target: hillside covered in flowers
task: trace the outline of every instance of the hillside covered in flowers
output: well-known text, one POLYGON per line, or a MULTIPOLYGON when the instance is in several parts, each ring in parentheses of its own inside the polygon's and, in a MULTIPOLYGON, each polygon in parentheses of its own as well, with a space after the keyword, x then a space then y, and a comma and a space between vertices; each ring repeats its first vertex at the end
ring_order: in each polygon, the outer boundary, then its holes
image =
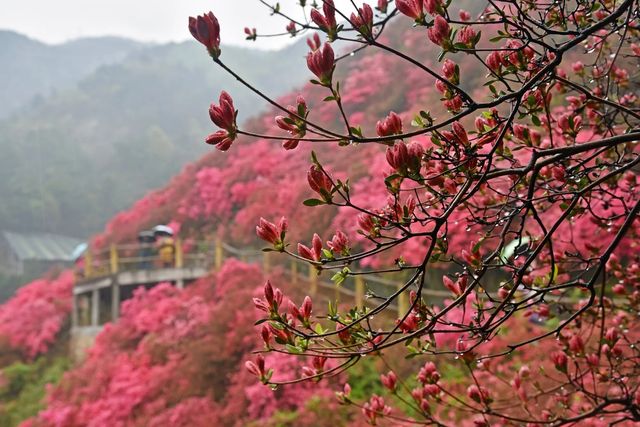
MULTIPOLYGON (((469 415, 503 395, 517 395, 517 411, 527 412, 527 399, 569 371, 567 353, 595 367, 603 357, 578 324, 569 334, 536 342, 526 349, 511 352, 509 363, 480 362, 477 377, 469 374, 476 353, 497 353, 533 334, 540 334, 558 322, 546 302, 531 305, 495 334, 495 338, 468 352, 456 327, 469 321, 474 308, 475 292, 468 292, 466 276, 446 276, 444 268, 430 278, 429 288, 449 291, 451 299, 462 298, 464 303, 442 315, 448 331, 431 341, 448 356, 436 366, 432 359, 402 357, 393 349, 379 353, 375 361, 366 360, 357 369, 315 382, 308 381, 270 388, 256 383, 273 369, 275 383, 315 376, 336 364, 318 357, 301 358, 275 351, 257 358, 251 353, 275 342, 289 344, 286 331, 259 325, 263 312, 274 311, 274 300, 303 323, 325 311, 326 300, 307 300, 308 289, 290 284, 281 267, 265 275, 257 265, 231 259, 219 270, 182 290, 166 284, 139 290, 123 306, 120 321, 105 326, 85 360, 58 376, 47 388, 42 403, 20 424, 27 427, 120 426, 245 426, 258 425, 289 426, 386 425, 391 409, 380 395, 387 390, 396 408, 410 416, 416 404, 424 414, 438 411, 438 416, 456 425, 481 425, 469 415), (460 405, 433 409, 443 396, 440 380, 467 397, 460 405), (415 402, 400 399, 396 374, 418 373, 401 385, 415 402), (539 369, 541 379, 530 386, 522 383, 539 369), (267 278, 288 297, 275 297, 267 278), (362 406, 339 405, 368 399, 362 406), (491 391, 478 384, 492 383, 491 391)), ((399 175, 427 169, 429 185, 447 194, 455 194, 464 182, 443 169, 442 163, 421 161, 424 153, 433 150, 441 141, 420 134, 403 147, 361 143, 335 150, 335 144, 282 144, 269 138, 240 135, 233 143, 221 139, 216 150, 187 167, 164 187, 152 192, 110 220, 102 233, 91 239, 92 250, 100 251, 113 244, 134 242, 138 233, 157 224, 169 224, 188 247, 190 243, 218 238, 237 247, 261 248, 257 235, 276 246, 284 244, 282 234, 268 231, 286 228, 287 242, 305 259, 319 261, 323 247, 331 256, 348 247, 369 249, 377 224, 345 206, 318 206, 318 197, 331 198, 311 156, 336 180, 348 179, 353 203, 371 210, 384 205, 384 215, 407 218, 417 208, 414 196, 388 196, 399 175)), ((342 111, 326 99, 322 85, 310 84, 280 100, 283 105, 296 105, 324 127, 338 126, 346 116, 365 135, 397 134, 434 117, 442 117, 461 107, 449 88, 397 56, 365 48, 341 59, 336 79, 342 81, 342 111)), ((72 272, 64 272, 29 284, 0 309, 0 334, 6 367, 52 359, 63 353, 71 307, 72 272)), ((425 35, 393 21, 382 37, 392 48, 409 53, 477 97, 491 97, 490 89, 482 84, 483 75, 460 71, 472 67, 471 57, 462 55, 439 62, 433 45, 425 42, 425 35)), ((554 249, 558 258, 569 252, 590 253, 606 247, 610 224, 596 222, 588 216, 577 216, 557 227, 572 239, 559 242, 554 249)), ((469 220, 467 206, 461 205, 449 217, 448 249, 472 265, 481 263, 481 250, 476 244, 483 234, 482 226, 469 220)), ((589 142, 595 133, 582 129, 574 117, 582 108, 580 98, 554 104, 546 124, 559 123, 552 136, 558 141, 589 142)), ((366 258, 361 266, 421 263, 429 240, 410 239, 384 254, 366 258)), ((453 122, 445 137, 469 147, 471 139, 481 139, 501 112, 496 108, 480 116, 453 122)), ((626 330, 625 343, 637 340, 630 315, 621 312, 600 325, 609 353, 620 357, 633 350, 616 344, 622 341, 617 330, 626 330)), ((507 141, 526 141, 530 146, 507 156, 515 167, 525 163, 531 146, 550 147, 548 139, 532 126, 513 125, 507 141)), ((636 292, 640 268, 633 262, 625 272, 615 255, 608 262, 610 273, 620 281, 614 292, 620 297, 636 292)), ((619 211, 637 185, 636 173, 629 172, 611 192, 618 203, 593 208, 602 217, 619 211)), ((247 129, 254 134, 275 135, 274 122, 283 130, 288 123, 274 110, 249 120, 247 129)), ((563 410, 578 412, 589 404, 562 391, 536 400, 543 407, 562 406, 563 410)), ((412 332, 427 304, 413 296, 413 308, 403 319, 394 319, 400 334, 412 332)), ((557 267, 553 269, 533 268, 521 279, 528 284, 569 275, 557 267)), ((566 170, 555 165, 540 172, 553 188, 566 183, 566 170)), ((534 55, 520 46, 510 46, 524 51, 523 57, 504 56, 495 67, 515 66, 534 55)), ((470 199, 468 204, 491 205, 494 189, 484 188, 470 199)), ((541 228, 549 227, 564 210, 551 207, 537 220, 541 228)), ((601 377, 595 370, 580 380, 597 389, 601 377)), ((537 88, 526 98, 533 109, 545 96, 537 88)), ((637 252, 636 244, 631 238, 621 245, 621 255, 637 252)), ((4 372, 4 395, 20 381, 4 372)), ((348 331, 338 337, 344 343, 354 342, 348 331)), ((496 192, 511 183, 506 173, 496 192)), ((239 111, 248 120, 253 111, 239 111)), ((222 94, 220 105, 233 95, 222 94)), ((345 54, 353 51, 353 46, 343 46, 345 54)), ((632 233, 638 234, 638 224, 632 224, 632 233)), ((548 89, 563 94, 560 86, 548 89)), ((611 392, 622 394, 623 385, 611 392)), ((576 301, 586 295, 575 292, 576 301)), ((624 81, 624 72, 614 77, 624 81)), ((10 404, 0 408, 9 413, 10 404)))

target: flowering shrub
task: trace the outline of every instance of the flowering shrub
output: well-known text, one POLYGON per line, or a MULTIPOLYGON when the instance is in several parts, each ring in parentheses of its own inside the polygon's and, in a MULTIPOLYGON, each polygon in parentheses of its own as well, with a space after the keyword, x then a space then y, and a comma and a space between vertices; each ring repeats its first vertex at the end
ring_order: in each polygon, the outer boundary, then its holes
POLYGON ((39 279, 24 286, 17 291, 16 295, 0 307, 0 335, 6 338, 9 345, 31 360, 41 354, 46 353, 50 346, 54 344, 71 311, 72 300, 71 295, 74 280, 72 271, 64 271, 57 278, 49 279, 39 279))
MULTIPOLYGON (((414 0, 378 1, 375 15, 370 4, 339 11, 332 0, 323 0, 321 5, 299 2, 309 19, 297 21, 278 5, 269 6, 272 13, 285 19, 287 33, 295 35, 310 29, 327 34, 325 43, 316 33, 308 42, 307 66, 313 75, 311 94, 326 93, 317 108, 305 93, 303 110, 269 101, 288 116, 275 116, 275 126, 260 133, 233 126, 236 146, 245 138, 282 141, 284 150, 298 150, 308 143, 325 147, 337 143, 352 161, 350 178, 341 172, 327 148, 312 153, 306 180, 314 195, 302 203, 308 207, 327 206, 338 228, 328 242, 319 235, 327 230, 314 222, 314 237, 288 249, 296 241, 296 222, 281 219, 277 225, 266 208, 256 232, 274 250, 305 261, 320 271, 330 270, 337 286, 352 276, 384 275, 400 284, 397 291, 385 295, 369 290, 375 306, 343 309, 331 304, 324 323, 307 310, 287 303, 287 295, 268 282, 254 305, 265 313, 260 333, 268 350, 314 357, 314 366, 306 370, 298 381, 313 381, 342 373, 361 359, 404 344, 410 357, 441 360, 453 355, 464 364, 465 378, 450 382, 430 359, 416 372, 417 385, 407 385, 392 371, 381 377, 382 384, 402 403, 374 394, 359 403, 351 399, 348 385, 338 396, 341 403, 359 406, 369 424, 392 422, 425 424, 468 423, 479 426, 504 423, 560 425, 598 420, 608 423, 640 421, 637 336, 628 326, 640 307, 636 270, 640 204, 636 188, 640 127, 639 100, 629 84, 640 51, 637 1, 494 2, 464 10, 464 1, 414 0), (334 52, 332 41, 350 41, 352 52, 375 51, 366 60, 413 68, 401 83, 397 75, 371 74, 383 86, 367 92, 363 80, 341 76, 339 66, 351 57, 334 52), (427 104, 414 95, 403 113, 378 111, 374 137, 367 115, 350 110, 349 103, 362 106, 401 87, 412 93, 419 74, 434 87, 438 98, 427 104), (419 59, 384 37, 394 15, 414 25, 404 44, 431 46, 432 62, 419 59), (373 319, 396 303, 404 310, 391 326, 373 319), (449 291, 451 298, 440 307, 429 301, 428 285, 449 291), (528 350, 539 347, 536 374, 525 364, 528 350), (385 147, 384 160, 373 150, 362 145, 385 147), (518 398, 498 392, 507 383, 518 398), (377 165, 364 174, 355 165, 377 165), (323 365, 328 358, 342 362, 330 367, 323 365), (435 271, 442 284, 431 283, 435 271), (633 279, 623 279, 626 268, 633 279)), ((262 354, 246 368, 267 386, 296 382, 279 379, 262 354)), ((223 55, 207 46, 214 63, 230 74, 223 55)), ((224 133, 228 125, 212 120, 224 133)), ((252 30, 251 40, 261 37, 252 30)))
MULTIPOLYGON (((139 288, 132 299, 123 304, 120 322, 105 326, 82 364, 66 373, 59 385, 52 387, 48 394, 46 409, 26 424, 31 426, 174 425, 245 425, 251 420, 268 419, 278 409, 297 411, 303 410, 308 399, 326 397, 333 394, 325 385, 302 384, 276 391, 256 386, 251 375, 244 370, 245 355, 256 347, 250 332, 257 317, 256 311, 245 303, 257 291, 245 284, 260 282, 261 275, 257 267, 230 260, 214 275, 190 286, 184 292, 168 284, 161 284, 149 290, 139 288)), ((292 379, 301 373, 301 363, 287 355, 268 356, 267 363, 280 371, 276 377, 282 380, 292 379)))

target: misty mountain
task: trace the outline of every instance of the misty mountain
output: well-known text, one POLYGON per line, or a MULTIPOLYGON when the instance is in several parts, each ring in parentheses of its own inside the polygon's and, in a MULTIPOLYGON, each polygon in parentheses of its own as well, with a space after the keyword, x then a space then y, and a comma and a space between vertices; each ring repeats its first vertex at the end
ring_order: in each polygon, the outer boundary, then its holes
POLYGON ((49 45, 29 38, 14 32, 0 30, 0 92, 2 101, 0 105, 0 118, 5 117, 22 107, 35 96, 49 95, 54 90, 68 88, 103 65, 119 62, 131 53, 141 48, 142 44, 131 40, 115 37, 104 37, 80 39, 57 45, 49 45))
MULTIPOLYGON (((146 46, 115 39, 112 45, 113 63, 101 65, 66 89, 33 98, 18 112, 0 122, 0 199, 0 228, 21 231, 46 231, 82 237, 101 229, 107 219, 152 189, 162 185, 186 164, 212 149, 203 143, 203 136, 215 129, 208 118, 208 105, 217 99, 222 88, 232 93, 240 112, 239 120, 255 116, 266 104, 213 64, 196 41, 173 44, 146 46), (118 42, 123 59, 115 62, 118 42), (128 45, 129 54, 122 53, 128 45)), ((222 60, 235 69, 241 69, 244 77, 271 96, 282 95, 309 76, 301 58, 307 50, 303 40, 281 51, 262 51, 233 47, 223 47, 222 60)), ((69 64, 82 62, 96 40, 80 40, 68 46, 69 64)), ((61 88, 64 84, 41 78, 37 60, 28 68, 32 74, 18 79, 42 88, 49 84, 61 88)), ((58 47, 42 45, 19 36, 13 48, 17 51, 48 48, 58 52, 58 47)), ((0 51, 0 73, 4 74, 12 56, 4 46, 0 51)), ((57 56, 49 51, 44 57, 57 56)))

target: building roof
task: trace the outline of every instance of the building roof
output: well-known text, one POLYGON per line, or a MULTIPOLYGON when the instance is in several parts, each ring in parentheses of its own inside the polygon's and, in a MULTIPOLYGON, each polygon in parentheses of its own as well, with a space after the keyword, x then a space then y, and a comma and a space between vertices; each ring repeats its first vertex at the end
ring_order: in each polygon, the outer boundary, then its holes
POLYGON ((75 248, 84 241, 75 238, 48 233, 18 233, 6 231, 2 231, 2 235, 7 242, 12 252, 21 260, 58 261, 72 261, 72 254, 75 248))

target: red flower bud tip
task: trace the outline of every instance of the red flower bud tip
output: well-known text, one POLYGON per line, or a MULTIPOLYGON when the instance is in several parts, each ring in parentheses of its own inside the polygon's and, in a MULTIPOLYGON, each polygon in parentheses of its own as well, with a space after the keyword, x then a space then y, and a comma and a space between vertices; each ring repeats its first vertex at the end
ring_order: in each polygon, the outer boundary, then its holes
POLYGON ((606 330, 604 337, 608 344, 613 345, 618 341, 619 337, 617 330, 613 327, 610 328, 606 330))
POLYGON ((260 218, 260 224, 256 228, 257 235, 262 239, 266 241, 275 245, 278 242, 279 238, 276 226, 272 223, 268 221, 263 218, 260 218))
POLYGON ((473 28, 469 26, 466 26, 459 30, 458 34, 458 38, 459 42, 463 44, 467 48, 471 49, 475 48, 477 35, 473 28))
POLYGON ((331 241, 327 241, 327 246, 332 250, 334 254, 339 254, 348 255, 349 249, 349 240, 345 233, 341 231, 337 231, 333 237, 331 241))
POLYGON ((311 189, 319 194, 326 202, 330 202, 332 198, 331 193, 333 186, 331 180, 327 175, 320 167, 316 165, 312 165, 307 173, 307 177, 308 183, 311 189))
POLYGON ((210 134, 205 140, 206 143, 210 145, 215 145, 218 150, 223 151, 227 151, 231 146, 234 140, 234 138, 229 137, 229 132, 225 130, 219 130, 214 133, 210 134))
POLYGON ((412 310, 403 320, 397 319, 396 323, 399 329, 404 333, 409 333, 413 331, 418 327, 419 321, 417 315, 412 310))
POLYGON ((343 388, 343 392, 345 396, 349 396, 351 393, 351 385, 350 387, 349 383, 345 383, 344 387, 343 388))
POLYGON ((490 70, 491 70, 496 73, 498 73, 499 72, 502 65, 502 61, 499 52, 495 51, 489 54, 486 59, 486 63, 490 70))
POLYGON ((248 361, 245 364, 246 369, 251 373, 261 378, 261 379, 265 377, 265 363, 264 359, 262 355, 257 355, 256 362, 248 361))
POLYGON ((302 318, 307 320, 310 318, 312 311, 312 301, 310 297, 306 296, 304 299, 302 304, 300 308, 300 313, 302 317, 302 318))
POLYGON ((327 361, 327 357, 318 356, 314 356, 312 359, 312 365, 318 374, 324 371, 324 368, 327 361))
POLYGON ((236 121, 237 112, 235 109, 231 96, 226 92, 222 90, 219 100, 219 105, 211 104, 209 110, 210 118, 215 125, 222 129, 208 136, 206 140, 207 144, 215 144, 218 149, 225 151, 230 147, 232 142, 236 139, 236 134, 237 130, 236 121))
POLYGON ((358 225, 363 232, 368 235, 374 237, 378 234, 376 225, 375 221, 373 217, 367 214, 361 213, 363 214, 358 215, 358 225))
POLYGON ((624 285, 622 284, 617 284, 612 287, 613 294, 614 293, 617 295, 625 295, 626 293, 626 289, 624 285))
POLYGON ((307 44, 311 50, 315 52, 316 51, 321 47, 321 41, 319 36, 318 33, 314 33, 312 37, 307 38, 307 44))
POLYGON ((456 76, 456 63, 447 58, 444 62, 442 68, 443 74, 445 78, 450 81, 456 76))
POLYGON ((263 325, 261 331, 261 336, 267 348, 268 346, 269 348, 272 335, 270 331, 270 329, 267 325, 263 325))
POLYGON ((315 233, 312 240, 312 247, 310 248, 302 244, 298 244, 298 252, 301 257, 311 260, 316 261, 320 261, 322 254, 322 241, 320 237, 315 233))
POLYGON ((219 57, 221 52, 220 47, 220 27, 217 19, 212 12, 210 12, 196 17, 198 18, 189 17, 189 30, 194 38, 205 46, 211 56, 215 59, 219 57))
POLYGON ((244 30, 245 34, 247 35, 246 40, 256 40, 257 38, 257 33, 256 28, 254 28, 250 29, 249 27, 245 27, 244 30))
POLYGON ((274 291, 272 286, 269 280, 268 279, 264 286, 264 294, 265 298, 271 307, 272 305, 273 307, 274 299, 274 291))
POLYGON ((310 15, 311 19, 320 29, 328 34, 330 40, 334 40, 337 35, 337 24, 335 16, 335 8, 333 0, 323 0, 323 11, 324 15, 315 9, 311 9, 310 15))
POLYGON ((288 301, 288 308, 289 312, 293 318, 298 319, 302 316, 301 315, 300 311, 293 301, 289 300, 288 301))
POLYGON ((488 390, 483 387, 479 387, 475 384, 468 387, 467 392, 467 396, 478 403, 490 403, 491 401, 488 390))
POLYGON ((320 49, 310 52, 307 57, 307 65, 309 69, 319 80, 322 85, 327 87, 331 86, 333 72, 335 67, 334 61, 335 59, 334 52, 329 43, 325 43, 322 49, 320 49))
POLYGON ((378 0, 377 6, 377 10, 384 14, 385 13, 387 13, 388 5, 388 0, 378 0))
POLYGON ((452 130, 454 135, 457 142, 462 145, 467 146, 469 145, 469 141, 467 133, 465 129, 458 121, 452 123, 452 130))
POLYGON ((296 26, 295 22, 291 21, 287 25, 285 29, 289 33, 293 36, 295 36, 297 32, 296 30, 296 26))
POLYGON ((371 36, 373 27, 373 10, 368 4, 364 3, 362 8, 358 8, 358 14, 352 13, 350 19, 353 26, 359 33, 365 37, 371 36))
POLYGON ((467 21, 471 20, 471 15, 468 11, 464 10, 461 9, 459 12, 459 16, 461 21, 467 22, 467 21))
POLYGON ((217 126, 223 129, 235 129, 235 110, 232 98, 226 91, 222 91, 219 98, 219 105, 211 104, 209 112, 212 122, 217 126))
POLYGON ((403 132, 403 125, 402 120, 399 115, 392 111, 386 118, 382 120, 377 122, 376 127, 377 134, 381 137, 402 134, 403 132))
POLYGON ((256 308, 262 311, 269 313, 270 309, 269 305, 268 305, 262 300, 258 298, 253 298, 253 302, 256 308))
POLYGON ((597 354, 593 353, 586 356, 587 363, 592 366, 595 367, 599 366, 599 358, 597 354))
POLYGON ((451 291, 454 295, 458 296, 462 295, 462 292, 458 283, 453 281, 452 279, 447 276, 443 276, 443 283, 445 287, 451 291))
POLYGON ((397 378, 396 374, 392 371, 389 371, 387 375, 381 374, 380 379, 383 386, 392 392, 395 391, 397 383, 397 378))
POLYGON ((432 27, 427 30, 427 35, 430 40, 435 44, 445 48, 449 45, 449 41, 450 29, 448 22, 442 16, 438 15, 435 19, 432 27))
POLYGON ((452 98, 445 101, 444 100, 444 105, 447 110, 453 113, 455 113, 459 112, 462 107, 463 103, 462 98, 458 95, 457 95, 452 98))
POLYGON ((420 370, 418 374, 418 379, 423 385, 428 384, 436 384, 440 378, 440 376, 434 363, 432 362, 426 362, 424 366, 420 370))
POLYGON ((440 12, 442 4, 441 5, 441 0, 423 0, 424 5, 426 10, 429 14, 433 15, 440 12))
POLYGON ((558 371, 566 373, 567 371, 568 358, 564 352, 555 352, 551 354, 551 359, 555 367, 558 371))
POLYGON ((423 0, 396 0, 395 4, 397 9, 403 14, 417 21, 422 21, 424 18, 423 4, 423 0))

